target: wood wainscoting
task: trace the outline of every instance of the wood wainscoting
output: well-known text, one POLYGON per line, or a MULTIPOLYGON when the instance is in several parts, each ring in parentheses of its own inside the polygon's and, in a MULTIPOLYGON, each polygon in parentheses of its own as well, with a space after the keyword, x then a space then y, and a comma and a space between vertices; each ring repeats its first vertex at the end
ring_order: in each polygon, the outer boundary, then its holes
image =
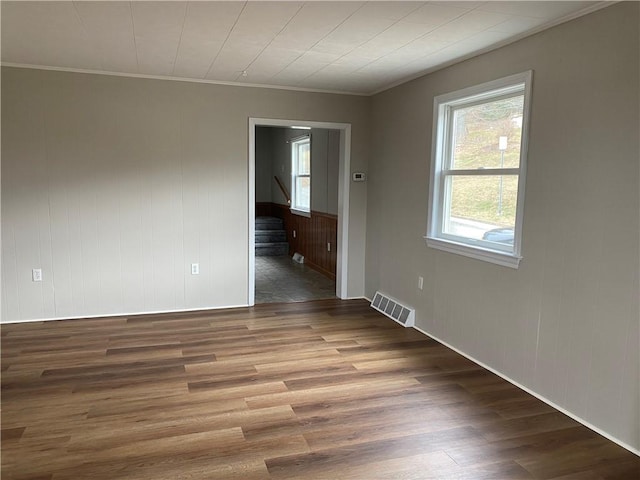
POLYGON ((297 252, 304 256, 306 265, 334 280, 336 279, 337 250, 337 227, 338 219, 337 215, 313 211, 309 217, 292 214, 288 206, 269 202, 256 203, 256 216, 271 216, 283 219, 289 245, 289 256, 297 252))
POLYGON ((255 207, 255 215, 256 217, 265 216, 274 216, 273 213, 273 209, 272 207, 274 204, 270 202, 256 202, 255 207))

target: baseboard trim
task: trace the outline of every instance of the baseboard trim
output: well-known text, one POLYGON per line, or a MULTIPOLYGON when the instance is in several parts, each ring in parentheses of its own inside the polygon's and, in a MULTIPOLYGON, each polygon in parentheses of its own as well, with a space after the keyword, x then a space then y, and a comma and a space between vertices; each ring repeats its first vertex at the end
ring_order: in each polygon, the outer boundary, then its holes
POLYGON ((453 346, 447 342, 427 332, 416 326, 412 327, 423 334, 435 340, 487 370, 488 370, 547 404, 557 410, 573 419, 602 436, 615 443, 634 454, 640 457, 640 450, 635 448, 613 436, 573 413, 558 405, 545 397, 516 381, 499 371, 474 358, 470 355, 453 346))
POLYGON ((79 316, 55 317, 32 319, 11 320, 0 322, 0 326, 3 324, 9 324, 24 323, 53 321, 66 320, 81 320, 101 318, 105 318, 128 317, 145 315, 166 314, 173 313, 196 312, 200 311, 204 312, 238 308, 250 308, 249 304, 241 304, 239 305, 234 305, 215 307, 210 307, 186 309, 179 309, 165 310, 149 311, 122 313, 116 313, 95 315, 79 316))
MULTIPOLYGON (((108 318, 125 317, 145 315, 166 314, 172 313, 195 312, 200 311, 204 312, 238 308, 250 308, 255 307, 246 304, 224 306, 186 309, 161 310, 153 311, 130 312, 80 316, 52 317, 46 318, 11 320, 0 322, 0 326, 3 324, 9 324, 54 321, 63 320, 80 320, 102 318, 108 318)), ((345 297, 341 300, 348 300, 365 299, 371 302, 371 300, 362 296, 345 297)))

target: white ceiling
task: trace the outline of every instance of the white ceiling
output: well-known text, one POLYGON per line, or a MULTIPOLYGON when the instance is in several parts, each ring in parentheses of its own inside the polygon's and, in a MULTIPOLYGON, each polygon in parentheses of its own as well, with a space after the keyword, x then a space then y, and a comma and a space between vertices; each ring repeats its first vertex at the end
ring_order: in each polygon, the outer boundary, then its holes
POLYGON ((189 79, 201 81, 228 82, 367 94, 371 94, 438 68, 602 7, 606 2, 572 1, 443 2, 371 1, 283 1, 173 2, 71 1, 17 2, 1 1, 1 38, 2 62, 6 65, 24 65, 74 70, 189 79))

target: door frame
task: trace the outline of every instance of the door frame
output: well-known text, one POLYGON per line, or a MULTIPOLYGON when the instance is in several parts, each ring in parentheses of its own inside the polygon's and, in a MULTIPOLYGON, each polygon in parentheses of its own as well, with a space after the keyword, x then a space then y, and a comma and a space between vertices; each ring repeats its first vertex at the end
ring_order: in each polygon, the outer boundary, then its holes
POLYGON ((338 171, 338 213, 337 236, 336 297, 343 299, 348 298, 348 238, 349 216, 350 162, 351 144, 351 124, 346 123, 326 122, 249 117, 248 162, 249 182, 248 197, 249 203, 248 207, 249 226, 248 224, 249 240, 248 265, 248 297, 247 302, 249 306, 255 305, 255 160, 255 140, 256 126, 286 127, 301 126, 315 128, 340 130, 339 166, 338 171))

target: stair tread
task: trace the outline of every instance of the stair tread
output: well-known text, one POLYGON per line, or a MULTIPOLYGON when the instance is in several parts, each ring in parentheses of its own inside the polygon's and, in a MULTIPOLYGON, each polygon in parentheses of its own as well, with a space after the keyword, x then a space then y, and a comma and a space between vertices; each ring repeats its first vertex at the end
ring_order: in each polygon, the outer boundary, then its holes
POLYGON ((256 217, 256 224, 280 223, 284 222, 283 221, 282 219, 275 217, 256 217))
POLYGON ((272 241, 275 240, 279 240, 281 239, 261 238, 256 236, 255 248, 255 252, 256 256, 279 256, 288 255, 289 251, 289 246, 288 242, 284 241, 272 241))
POLYGON ((273 234, 277 233, 278 234, 286 233, 284 229, 284 223, 283 219, 277 217, 265 216, 255 217, 255 227, 256 235, 269 235, 269 233, 273 234))

